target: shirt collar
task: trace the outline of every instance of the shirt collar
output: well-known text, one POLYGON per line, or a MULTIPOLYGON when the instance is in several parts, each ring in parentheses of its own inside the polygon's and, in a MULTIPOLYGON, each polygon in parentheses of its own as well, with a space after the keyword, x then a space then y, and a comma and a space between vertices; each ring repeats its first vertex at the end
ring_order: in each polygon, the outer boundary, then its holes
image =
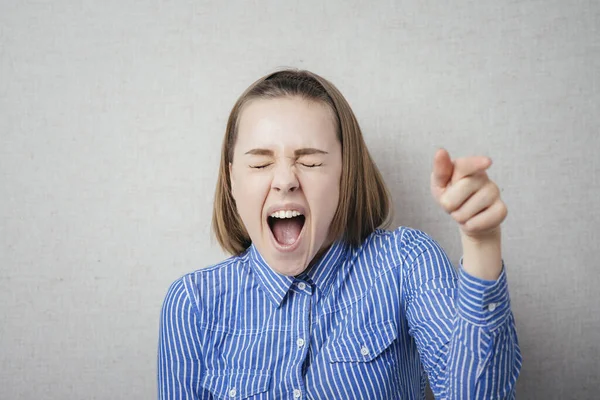
POLYGON ((309 279, 322 294, 321 298, 325 298, 337 273, 349 254, 350 247, 342 241, 335 241, 330 247, 316 263, 307 271, 299 275, 299 278, 309 279))
POLYGON ((336 272, 346 258, 349 253, 349 246, 342 242, 338 241, 333 243, 316 264, 313 265, 309 270, 302 273, 297 277, 283 275, 276 272, 269 266, 253 244, 249 247, 249 258, 251 266, 256 273, 265 293, 271 301, 276 307, 280 306, 285 296, 296 279, 303 279, 311 282, 322 292, 323 296, 326 296, 336 272))

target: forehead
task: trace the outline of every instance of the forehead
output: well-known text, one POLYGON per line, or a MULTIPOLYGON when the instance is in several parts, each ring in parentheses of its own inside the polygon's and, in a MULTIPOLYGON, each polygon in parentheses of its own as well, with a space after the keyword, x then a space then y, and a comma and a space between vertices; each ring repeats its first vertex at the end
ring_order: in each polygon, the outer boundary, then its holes
POLYGON ((280 98, 253 100, 245 106, 240 116, 238 127, 238 136, 236 142, 236 147, 262 147, 266 148, 275 147, 297 147, 304 146, 329 148, 337 143, 337 131, 333 113, 329 106, 320 102, 310 101, 297 97, 284 97, 280 98))

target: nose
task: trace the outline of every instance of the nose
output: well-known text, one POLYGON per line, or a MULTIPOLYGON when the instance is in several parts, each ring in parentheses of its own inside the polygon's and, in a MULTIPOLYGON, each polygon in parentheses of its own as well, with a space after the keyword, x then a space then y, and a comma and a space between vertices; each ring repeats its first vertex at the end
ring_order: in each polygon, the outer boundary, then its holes
POLYGON ((295 191, 299 187, 299 183, 293 167, 288 165, 281 165, 274 169, 274 174, 271 186, 273 190, 280 192, 286 193, 295 191))

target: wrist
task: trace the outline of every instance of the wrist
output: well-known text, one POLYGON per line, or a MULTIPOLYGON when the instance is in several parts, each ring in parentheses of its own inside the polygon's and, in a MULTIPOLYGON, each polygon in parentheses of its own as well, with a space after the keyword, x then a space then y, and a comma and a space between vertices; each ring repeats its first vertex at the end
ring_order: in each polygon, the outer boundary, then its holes
POLYGON ((485 246, 493 243, 495 244, 501 242, 501 230, 499 226, 491 230, 485 232, 474 234, 469 234, 465 233, 462 229, 460 230, 461 236, 461 240, 463 244, 467 244, 477 246, 485 246))
POLYGON ((469 274, 475 277, 486 280, 496 280, 500 275, 502 269, 501 246, 501 236, 499 228, 485 234, 475 237, 463 234, 461 236, 463 251, 463 269, 469 274))

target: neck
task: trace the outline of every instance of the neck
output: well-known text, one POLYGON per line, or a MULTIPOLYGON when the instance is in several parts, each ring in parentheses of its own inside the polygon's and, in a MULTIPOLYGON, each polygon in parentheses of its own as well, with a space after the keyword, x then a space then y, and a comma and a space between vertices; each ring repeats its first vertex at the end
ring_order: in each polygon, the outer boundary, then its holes
POLYGON ((333 241, 328 241, 330 242, 325 243, 312 259, 305 270, 302 273, 308 272, 311 268, 319 262, 325 253, 329 250, 333 243, 333 241))

